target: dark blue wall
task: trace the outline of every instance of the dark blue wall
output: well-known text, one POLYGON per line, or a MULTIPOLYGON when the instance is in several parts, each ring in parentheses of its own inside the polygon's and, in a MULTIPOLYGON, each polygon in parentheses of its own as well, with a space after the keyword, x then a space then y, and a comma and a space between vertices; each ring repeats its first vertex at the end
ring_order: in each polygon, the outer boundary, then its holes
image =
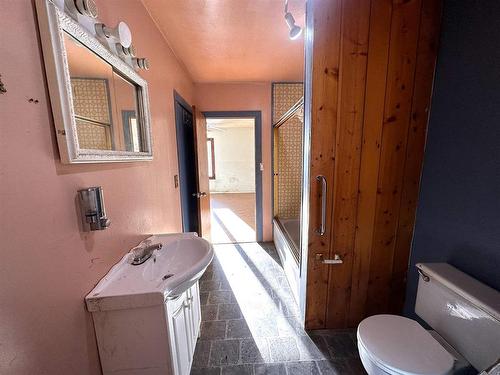
POLYGON ((441 38, 427 140, 415 230, 411 253, 405 313, 413 317, 413 313, 418 279, 414 265, 419 262, 447 262, 500 291, 500 0, 450 0, 445 2, 442 23, 441 38))

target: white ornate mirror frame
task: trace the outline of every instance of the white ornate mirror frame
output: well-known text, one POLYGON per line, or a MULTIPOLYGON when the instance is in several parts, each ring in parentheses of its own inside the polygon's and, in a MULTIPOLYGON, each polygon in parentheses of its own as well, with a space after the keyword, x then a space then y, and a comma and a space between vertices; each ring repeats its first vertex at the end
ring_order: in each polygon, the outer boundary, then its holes
POLYGON ((44 59, 56 134, 61 160, 64 163, 126 162, 152 160, 151 125, 147 82, 136 73, 131 66, 114 54, 77 22, 61 10, 49 0, 36 0, 36 6, 44 59), (144 152, 84 149, 79 147, 68 62, 64 40, 64 33, 68 34, 112 66, 115 70, 137 86, 138 117, 141 122, 144 152))

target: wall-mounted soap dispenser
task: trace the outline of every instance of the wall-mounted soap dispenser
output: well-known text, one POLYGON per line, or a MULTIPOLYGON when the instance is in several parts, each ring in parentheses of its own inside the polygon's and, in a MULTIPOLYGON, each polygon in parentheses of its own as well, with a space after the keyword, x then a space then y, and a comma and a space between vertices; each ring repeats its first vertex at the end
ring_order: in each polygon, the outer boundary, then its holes
POLYGON ((106 229, 110 224, 110 220, 107 218, 104 203, 103 192, 102 187, 98 186, 99 187, 93 187, 82 189, 78 191, 81 210, 83 217, 82 217, 84 225, 90 224, 90 231, 106 229))

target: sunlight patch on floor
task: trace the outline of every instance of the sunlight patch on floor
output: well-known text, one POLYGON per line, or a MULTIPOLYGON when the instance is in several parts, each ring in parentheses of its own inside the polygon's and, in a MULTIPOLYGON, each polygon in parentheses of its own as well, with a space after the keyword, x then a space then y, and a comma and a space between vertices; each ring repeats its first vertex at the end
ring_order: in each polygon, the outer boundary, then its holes
POLYGON ((293 332, 295 328, 291 322, 299 317, 292 318, 285 316, 294 310, 298 312, 296 304, 290 293, 276 293, 282 287, 283 279, 279 277, 281 272, 280 267, 257 242, 251 243, 223 244, 214 247, 217 259, 221 265, 224 274, 234 294, 243 316, 254 339, 265 336, 279 335, 280 331, 288 331, 293 332))

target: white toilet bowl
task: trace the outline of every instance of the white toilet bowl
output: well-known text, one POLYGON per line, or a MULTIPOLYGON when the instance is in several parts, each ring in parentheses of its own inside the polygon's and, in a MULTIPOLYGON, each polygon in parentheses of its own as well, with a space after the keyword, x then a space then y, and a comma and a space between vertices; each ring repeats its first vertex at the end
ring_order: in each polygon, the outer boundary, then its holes
POLYGON ((455 359, 431 334, 415 321, 404 317, 393 315, 375 315, 364 320, 360 323, 357 333, 359 354, 366 371, 371 375, 391 374, 410 375, 444 375, 453 373, 455 359))
POLYGON ((435 331, 427 331, 417 321, 396 315, 377 315, 366 318, 359 324, 357 333, 359 354, 362 362, 369 375, 389 374, 400 375, 436 375, 477 373, 490 367, 497 362, 500 355, 498 343, 500 342, 500 293, 476 280, 455 268, 445 263, 416 264, 420 275, 414 312, 435 331))

